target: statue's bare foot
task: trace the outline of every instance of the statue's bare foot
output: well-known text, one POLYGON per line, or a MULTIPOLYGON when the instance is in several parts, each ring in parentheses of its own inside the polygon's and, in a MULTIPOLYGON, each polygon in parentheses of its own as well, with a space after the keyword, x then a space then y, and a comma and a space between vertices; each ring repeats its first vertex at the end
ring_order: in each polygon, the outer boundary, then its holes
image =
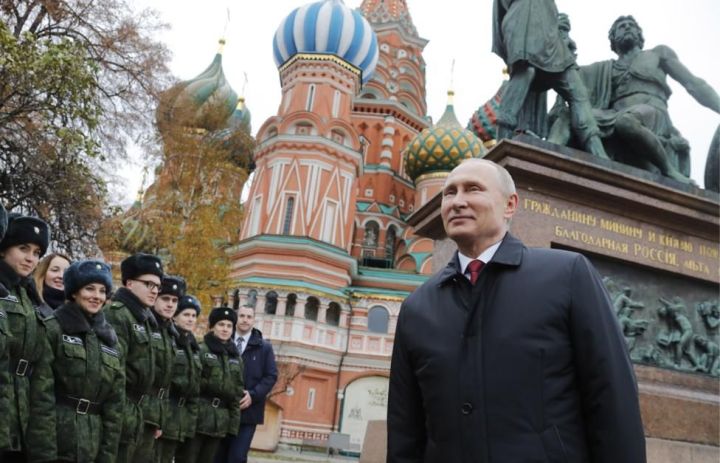
POLYGON ((588 140, 586 146, 586 151, 590 152, 590 153, 603 159, 610 159, 605 150, 602 143, 600 137, 596 136, 591 136, 588 140))
POLYGON ((671 168, 665 175, 671 178, 680 182, 694 186, 698 186, 695 181, 676 170, 671 168))

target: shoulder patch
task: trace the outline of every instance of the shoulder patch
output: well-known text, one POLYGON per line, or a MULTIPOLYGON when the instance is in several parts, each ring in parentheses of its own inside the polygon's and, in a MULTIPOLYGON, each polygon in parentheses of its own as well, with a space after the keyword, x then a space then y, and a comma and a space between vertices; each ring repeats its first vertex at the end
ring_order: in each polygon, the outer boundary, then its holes
POLYGON ((104 344, 101 344, 101 348, 102 352, 117 358, 121 357, 120 356, 119 351, 116 350, 104 344))
POLYGON ((19 303, 19 299, 15 296, 11 294, 9 294, 5 297, 0 297, 0 301, 6 301, 14 303, 19 303))
POLYGON ((217 360, 218 359, 217 355, 216 355, 212 353, 206 353, 205 356, 205 358, 217 360))
POLYGON ((66 343, 76 345, 84 345, 82 338, 63 334, 62 337, 63 342, 66 343))
POLYGON ((135 324, 135 322, 132 326, 134 331, 144 333, 146 332, 145 326, 139 324, 135 324))

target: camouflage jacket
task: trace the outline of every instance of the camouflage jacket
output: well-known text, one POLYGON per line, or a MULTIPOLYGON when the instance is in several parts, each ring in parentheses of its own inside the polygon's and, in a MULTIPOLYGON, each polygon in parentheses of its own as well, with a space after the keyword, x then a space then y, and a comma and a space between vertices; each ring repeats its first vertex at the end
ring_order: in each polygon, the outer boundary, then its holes
POLYGON ((150 334, 152 348, 154 352, 155 364, 154 380, 151 392, 142 404, 144 421, 153 426, 164 429, 169 403, 169 396, 174 356, 174 340, 178 335, 172 321, 164 321, 153 312, 157 327, 152 330, 150 334))
MULTIPOLYGON (((7 347, 8 343, 9 330, 7 316, 4 310, 0 309, 0 454, 5 449, 10 448, 9 425, 9 420, 10 392, 12 388, 10 388, 9 360, 7 347)), ((7 293, 4 296, 0 293, 0 297, 6 297, 7 293)), ((0 292, 4 292, 2 287, 0 292)))
MULTIPOLYGON (((13 387, 3 387, 8 405, 7 413, 2 416, 0 420, 6 420, 9 432, 10 449, 15 451, 24 450, 30 416, 54 416, 53 384, 49 361, 44 353, 49 349, 45 335, 45 324, 36 311, 40 301, 29 278, 20 278, 4 261, 0 260, 0 284, 7 288, 8 295, 0 300, 0 309, 7 317, 8 336, 6 338, 9 365, 6 370, 10 375, 9 382, 13 387)), ((54 425, 50 420, 40 420, 34 428, 34 432, 50 432, 54 425)), ((53 449, 45 449, 49 455, 53 449)))
POLYGON ((163 433, 162 438, 178 441, 182 441, 193 437, 196 431, 200 385, 200 378, 202 367, 199 350, 199 346, 194 336, 191 332, 178 328, 179 335, 176 339, 174 345, 174 358, 172 372, 172 381, 170 392, 169 418, 163 425, 163 433))
POLYGON ((119 347, 126 380, 126 396, 123 425, 120 443, 135 444, 139 441, 144 425, 144 419, 141 404, 151 392, 154 379, 155 360, 151 342, 151 333, 156 327, 155 319, 149 309, 143 306, 137 298, 127 288, 120 288, 103 309, 106 319, 114 328, 119 341, 119 347))
MULTIPOLYGON (((124 376, 115 331, 106 321, 102 311, 90 320, 83 313, 81 308, 72 302, 59 307, 47 321, 47 337, 50 345, 56 404, 56 426, 54 432, 38 436, 41 440, 51 440, 57 442, 57 459, 64 461, 92 461, 98 463, 113 463, 116 458, 122 424, 125 395, 124 376)), ((49 461, 46 457, 37 453, 34 449, 51 447, 36 441, 29 441, 29 452, 33 461, 49 461)))
POLYGON ((215 437, 224 437, 228 435, 236 435, 239 429, 240 421, 240 409, 239 402, 243 395, 243 366, 241 358, 234 343, 230 342, 223 343, 211 333, 207 333, 200 345, 200 354, 202 365, 198 414, 197 433, 215 437))

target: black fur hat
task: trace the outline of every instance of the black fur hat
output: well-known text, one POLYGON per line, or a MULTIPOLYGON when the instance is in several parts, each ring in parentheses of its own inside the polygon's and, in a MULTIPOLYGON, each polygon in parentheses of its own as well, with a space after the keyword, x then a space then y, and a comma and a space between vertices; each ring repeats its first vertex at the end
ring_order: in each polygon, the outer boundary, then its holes
POLYGON ((137 253, 128 257, 121 262, 121 275, 122 283, 125 284, 127 280, 135 278, 142 275, 149 274, 155 275, 162 279, 164 275, 161 259, 154 255, 142 253, 137 253))
POLYGON ((209 315, 209 327, 211 328, 218 322, 222 320, 227 320, 231 322, 234 328, 237 322, 237 315, 235 311, 228 307, 217 307, 213 308, 209 315))
POLYGON ((41 249, 41 256, 45 254, 49 245, 50 236, 50 232, 48 224, 42 220, 36 217, 26 216, 16 213, 10 213, 8 216, 8 222, 4 237, 0 243, 0 251, 3 251, 13 246, 29 243, 38 245, 41 249))
POLYGON ((186 282, 182 277, 173 275, 164 275, 162 278, 161 287, 158 296, 163 295, 173 295, 179 298, 179 299, 183 297, 186 291, 186 282))
POLYGON ((6 231, 8 223, 8 220, 7 213, 3 205, 0 202, 0 242, 2 241, 6 231))
POLYGON ((187 309, 194 309, 199 317, 201 310, 201 306, 199 300, 195 296, 189 295, 185 295, 180 298, 175 314, 176 315, 180 314, 183 311, 187 309))
POLYGON ((87 285, 91 283, 99 283, 104 285, 106 289, 106 294, 109 296, 112 289, 112 276, 110 267, 105 262, 98 260, 80 260, 72 263, 64 272, 63 277, 64 290, 66 299, 70 300, 74 294, 87 285))

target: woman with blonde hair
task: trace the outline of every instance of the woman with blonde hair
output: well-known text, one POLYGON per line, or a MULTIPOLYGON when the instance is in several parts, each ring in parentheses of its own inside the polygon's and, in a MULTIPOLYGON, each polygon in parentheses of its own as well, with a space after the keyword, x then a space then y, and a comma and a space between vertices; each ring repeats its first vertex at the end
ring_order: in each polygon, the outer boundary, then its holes
MULTIPOLYGON (((71 263, 71 259, 66 255, 59 253, 52 253, 45 256, 38 264, 33 274, 33 277, 37 291, 43 302, 53 310, 57 308, 65 302, 65 298, 63 280, 63 273, 71 263)), ((45 316, 50 316, 52 312, 45 310, 41 310, 45 316)))

